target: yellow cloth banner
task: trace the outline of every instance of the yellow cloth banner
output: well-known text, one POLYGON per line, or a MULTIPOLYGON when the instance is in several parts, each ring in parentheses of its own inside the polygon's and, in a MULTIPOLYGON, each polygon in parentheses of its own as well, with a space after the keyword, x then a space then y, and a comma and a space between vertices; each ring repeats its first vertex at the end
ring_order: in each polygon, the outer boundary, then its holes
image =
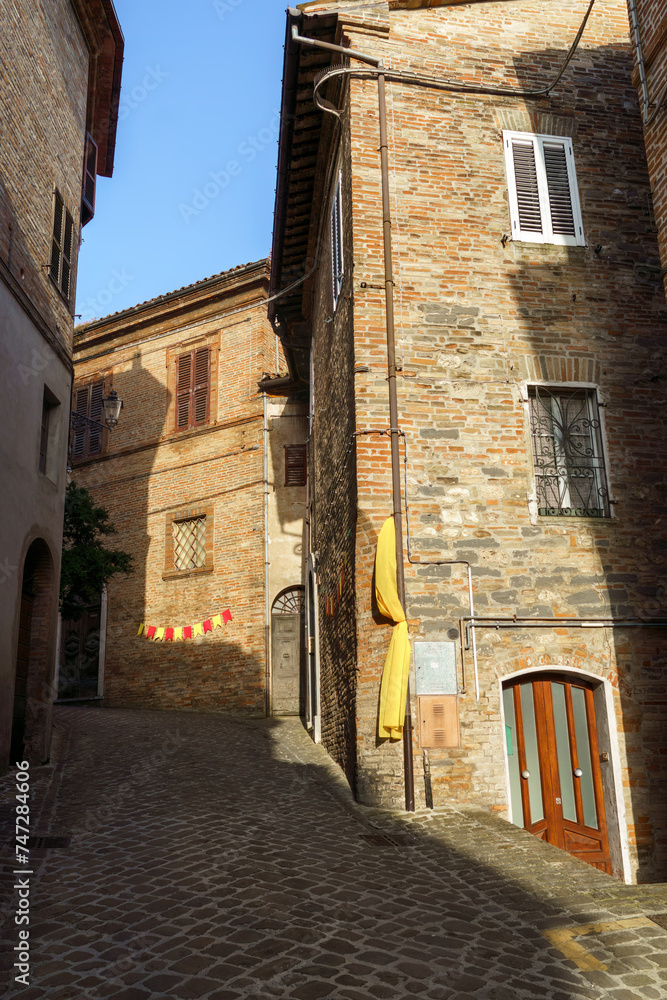
POLYGON ((141 623, 138 630, 137 635, 141 635, 143 633, 144 629, 144 625, 145 624, 141 623))
POLYGON ((404 724, 410 660, 410 644, 407 622, 398 595, 396 580, 396 541, 393 515, 385 521, 378 539, 375 567, 375 590, 378 607, 382 614, 394 621, 395 625, 385 663, 381 683, 378 733, 380 738, 401 739, 404 724))
POLYGON ((218 627, 222 627, 222 618, 221 614, 217 614, 211 619, 213 628, 214 629, 218 627))
POLYGON ((204 635, 203 628, 203 623, 193 623, 192 628, 192 633, 193 637, 202 636, 204 635))
POLYGON ((174 627, 174 641, 183 641, 183 627, 174 627))
POLYGON ((155 641, 164 640, 165 632, 165 627, 157 628, 154 638, 155 641))

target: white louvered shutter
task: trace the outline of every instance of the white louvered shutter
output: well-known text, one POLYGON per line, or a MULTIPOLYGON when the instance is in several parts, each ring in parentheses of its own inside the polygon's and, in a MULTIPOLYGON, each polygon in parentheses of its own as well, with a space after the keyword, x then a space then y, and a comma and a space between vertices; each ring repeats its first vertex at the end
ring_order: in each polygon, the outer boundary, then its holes
POLYGON ((521 241, 566 245, 585 245, 575 172, 572 140, 568 137, 545 136, 513 132, 503 132, 512 232, 512 238, 521 241))

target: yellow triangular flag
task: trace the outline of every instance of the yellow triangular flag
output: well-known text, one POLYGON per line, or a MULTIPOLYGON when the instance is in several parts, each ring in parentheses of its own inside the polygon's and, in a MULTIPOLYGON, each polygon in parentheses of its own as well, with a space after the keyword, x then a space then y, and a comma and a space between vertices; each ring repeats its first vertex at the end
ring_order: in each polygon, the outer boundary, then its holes
POLYGON ((193 637, 199 636, 203 636, 203 625, 200 621, 199 623, 195 623, 192 627, 193 631, 193 637))
POLYGON ((137 635, 141 635, 143 633, 144 629, 144 625, 145 624, 141 623, 138 630, 137 635))
POLYGON ((183 627, 174 627, 174 641, 183 640, 183 627))
POLYGON ((219 614, 214 616, 211 620, 213 628, 222 627, 222 616, 219 614))
POLYGON ((165 630, 164 626, 159 628, 157 628, 154 638, 155 641, 160 640, 164 640, 165 630))

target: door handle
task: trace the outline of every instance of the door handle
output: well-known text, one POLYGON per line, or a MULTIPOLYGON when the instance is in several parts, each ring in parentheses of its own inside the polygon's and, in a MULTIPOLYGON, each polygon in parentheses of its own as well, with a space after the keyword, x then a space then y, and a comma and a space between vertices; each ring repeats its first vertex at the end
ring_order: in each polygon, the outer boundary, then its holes
POLYGON ((573 772, 574 776, 579 778, 582 777, 583 773, 582 769, 579 768, 575 768, 573 772))

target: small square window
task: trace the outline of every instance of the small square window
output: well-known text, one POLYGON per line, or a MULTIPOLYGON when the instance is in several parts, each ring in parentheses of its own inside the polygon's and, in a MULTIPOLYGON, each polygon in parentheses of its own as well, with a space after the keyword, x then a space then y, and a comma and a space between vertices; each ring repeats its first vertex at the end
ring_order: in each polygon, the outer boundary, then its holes
POLYGON ((574 161, 572 139, 563 137, 504 131, 503 136, 512 232, 512 239, 519 241, 566 245, 585 245, 574 161))
POLYGON ((537 386, 531 386, 528 393, 536 494, 538 514, 543 515, 596 517, 610 517, 609 502, 600 420, 595 390, 537 386))
POLYGON ((335 311, 341 293, 344 274, 343 249, 343 224, 342 201, 342 175, 339 173, 335 192, 331 207, 330 220, 331 248, 332 284, 333 306, 335 311))
POLYGON ((162 576, 164 580, 208 573, 214 570, 214 529, 215 513, 213 504, 207 504, 202 506, 188 507, 166 513, 165 522, 164 552, 165 556, 162 576))
POLYGON ((179 571, 196 569, 204 567, 206 563, 206 515, 173 522, 174 554, 174 568, 179 571))

